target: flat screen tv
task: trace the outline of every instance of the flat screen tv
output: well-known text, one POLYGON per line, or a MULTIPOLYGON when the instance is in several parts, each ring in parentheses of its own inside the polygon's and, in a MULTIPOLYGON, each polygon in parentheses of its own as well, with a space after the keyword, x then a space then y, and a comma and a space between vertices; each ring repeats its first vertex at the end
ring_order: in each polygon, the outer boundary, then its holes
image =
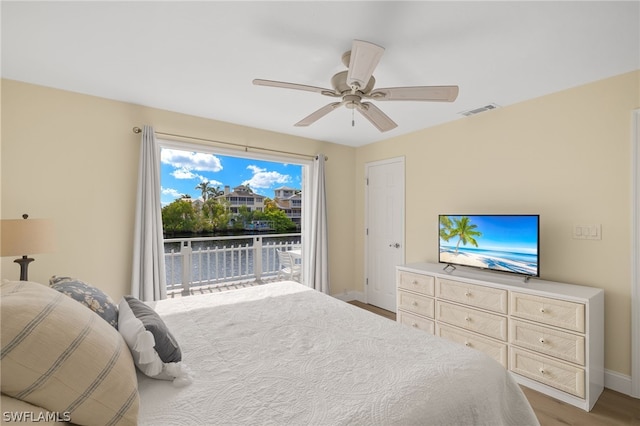
POLYGON ((538 277, 540 273, 539 252, 539 215, 496 215, 479 214, 475 215, 439 215, 439 262, 451 265, 457 265, 511 273, 532 277, 538 277))

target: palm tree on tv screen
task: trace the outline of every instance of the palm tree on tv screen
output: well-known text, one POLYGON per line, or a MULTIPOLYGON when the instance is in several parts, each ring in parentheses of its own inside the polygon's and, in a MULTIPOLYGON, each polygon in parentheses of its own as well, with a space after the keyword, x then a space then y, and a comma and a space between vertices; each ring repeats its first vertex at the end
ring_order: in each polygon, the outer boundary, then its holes
POLYGON ((448 242, 451 237, 450 232, 453 226, 451 220, 449 216, 443 216, 440 216, 440 226, 439 235, 441 239, 448 242))
POLYGON ((440 233, 440 237, 448 242, 451 238, 458 237, 456 245, 455 253, 457 256, 460 243, 466 245, 469 243, 478 248, 478 243, 474 237, 478 237, 482 236, 482 233, 476 230, 477 225, 471 223, 469 217, 463 216, 458 219, 453 217, 453 223, 448 216, 443 216, 440 221, 441 225, 440 233))

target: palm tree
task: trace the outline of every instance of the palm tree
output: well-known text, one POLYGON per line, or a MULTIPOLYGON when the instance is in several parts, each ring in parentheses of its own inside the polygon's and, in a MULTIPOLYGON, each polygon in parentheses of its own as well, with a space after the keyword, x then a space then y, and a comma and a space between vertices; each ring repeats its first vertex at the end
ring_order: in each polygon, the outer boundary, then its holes
POLYGON ((209 186, 209 182, 207 181, 203 181, 194 188, 201 190, 203 201, 206 201, 211 189, 214 189, 209 186))
MULTIPOLYGON (((477 225, 470 223, 470 218, 464 216, 459 219, 453 218, 454 224, 448 229, 446 241, 447 239, 458 236, 455 253, 457 256, 459 247, 461 242, 466 246, 468 242, 478 248, 478 244, 474 237, 482 236, 482 232, 476 231, 477 225)), ((441 230, 441 236, 442 234, 442 228, 441 230)))
POLYGON ((240 192, 246 192, 252 194, 253 192, 254 191, 250 188, 249 184, 245 184, 243 185, 239 185, 239 186, 235 188, 240 192))
POLYGON ((207 190, 207 195, 209 199, 217 197, 224 194, 224 191, 219 188, 221 187, 217 186, 215 187, 209 187, 207 190))

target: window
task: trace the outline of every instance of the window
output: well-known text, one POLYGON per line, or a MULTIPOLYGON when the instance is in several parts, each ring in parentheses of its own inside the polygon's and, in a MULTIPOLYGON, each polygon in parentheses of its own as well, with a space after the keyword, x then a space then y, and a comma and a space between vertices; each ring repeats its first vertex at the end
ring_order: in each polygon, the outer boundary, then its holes
MULTIPOLYGON (((304 194, 308 184, 305 179, 313 163, 311 160, 295 160, 251 153, 251 157, 234 151, 180 142, 159 140, 161 148, 161 198, 163 209, 163 223, 166 241, 172 241, 178 238, 209 237, 224 235, 250 235, 260 231, 262 236, 271 235, 275 232, 296 234, 300 245, 304 233, 303 224, 305 220, 301 212, 303 197, 296 195, 297 210, 292 210, 291 205, 281 206, 278 201, 283 197, 278 188, 286 187, 288 196, 300 193, 304 194), (284 221, 273 221, 271 215, 275 209, 287 218, 289 228, 283 231, 280 227, 284 221), (176 208, 177 214, 165 215, 165 211, 174 204, 181 209, 176 208)), ((196 264, 196 256, 193 255, 193 276, 205 267, 196 264)), ((170 262, 166 261, 168 290, 171 290, 170 262)), ((182 242, 175 244, 174 251, 181 251, 182 242)), ((191 285, 196 285, 200 278, 192 278, 191 285)), ((169 249, 165 245, 165 260, 169 249)), ((195 240, 186 244, 197 244, 195 240)))

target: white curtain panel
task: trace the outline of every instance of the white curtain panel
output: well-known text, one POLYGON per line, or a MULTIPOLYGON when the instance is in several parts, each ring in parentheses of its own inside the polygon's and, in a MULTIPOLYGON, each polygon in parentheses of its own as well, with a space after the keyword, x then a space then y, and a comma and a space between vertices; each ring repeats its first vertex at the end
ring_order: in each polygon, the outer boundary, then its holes
POLYGON ((166 286, 160 192, 160 148, 156 141, 154 130, 152 126, 144 126, 142 133, 139 168, 135 225, 132 282, 132 295, 143 301, 166 299, 166 286))
POLYGON ((319 291, 329 294, 328 244, 327 217, 326 191, 325 188, 325 158, 324 154, 319 154, 314 163, 309 206, 311 210, 310 221, 310 231, 305 233, 305 237, 308 238, 303 262, 305 275, 305 284, 319 291))

